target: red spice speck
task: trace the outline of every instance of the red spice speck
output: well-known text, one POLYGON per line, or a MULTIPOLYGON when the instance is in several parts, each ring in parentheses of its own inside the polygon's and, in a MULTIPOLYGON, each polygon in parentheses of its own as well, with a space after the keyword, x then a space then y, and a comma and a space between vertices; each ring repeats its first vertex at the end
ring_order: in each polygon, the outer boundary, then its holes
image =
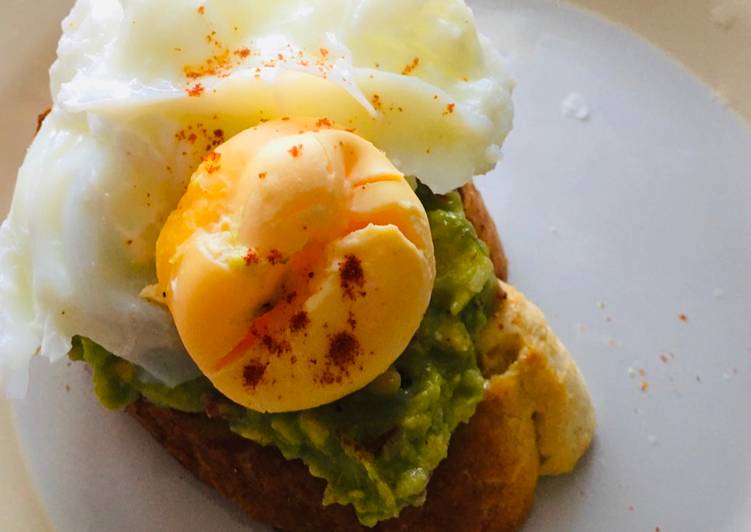
POLYGON ((195 85, 191 86, 186 89, 186 93, 191 97, 198 97, 204 92, 204 88, 202 84, 200 83, 196 83, 195 85))
POLYGON ((214 151, 211 151, 205 156, 206 168, 207 173, 211 174, 219 170, 220 166, 221 154, 214 151))
POLYGON ((686 322, 688 321, 688 318, 686 314, 684 313, 680 313, 679 316, 678 316, 681 321, 686 322))
POLYGON ((279 264, 283 262, 283 256, 281 252, 277 249, 271 249, 267 256, 267 261, 273 265, 279 264))
POLYGON ((414 57, 411 62, 407 65, 406 65, 402 71, 402 75, 410 75, 418 66, 420 62, 420 61, 419 57, 414 57))
MULTIPOLYGON (((364 286, 365 281, 365 277, 361 261, 357 256, 350 254, 345 257, 344 261, 340 264, 339 268, 340 284, 344 292, 348 298, 355 299, 356 295, 356 289, 360 289, 364 286)), ((360 296, 365 294, 360 290, 360 296)))
POLYGON ((261 337, 261 342, 266 349, 272 354, 279 356, 283 353, 291 351, 291 346, 286 340, 278 341, 269 335, 268 334, 261 337))
POLYGON ((293 157, 298 157, 301 153, 303 148, 303 144, 298 144, 289 149, 288 151, 292 156, 293 157))
POLYGON ((258 175, 259 179, 263 180, 264 179, 267 177, 267 172, 263 171, 265 172, 260 172, 258 175))
POLYGON ((345 369, 352 364, 359 353, 360 348, 359 341, 350 332, 342 331, 331 337, 329 345, 328 360, 338 368, 345 369))
POLYGON ((244 257, 244 261, 246 266, 249 266, 253 264, 257 264, 259 261, 257 254, 253 249, 249 248, 245 256, 244 257))
POLYGON ((296 332, 300 331, 306 328, 310 324, 310 320, 307 313, 304 311, 300 311, 292 316, 290 320, 290 327, 291 331, 296 332))
POLYGON ((329 52, 328 49, 324 48, 320 48, 320 52, 321 56, 325 57, 328 56, 329 52))
POLYGON ((373 106, 376 110, 380 110, 382 106, 381 99, 380 101, 380 96, 377 94, 373 94, 371 98, 371 102, 373 106))
POLYGON ((642 381, 640 385, 640 390, 643 392, 647 392, 649 387, 649 383, 645 381, 642 381))
POLYGON ((202 15, 205 13, 205 6, 202 5, 197 8, 197 12, 202 15))
POLYGON ((257 361, 252 361, 243 368, 243 377, 245 385, 251 388, 255 388, 261 381, 265 373, 268 363, 264 364, 257 361))
POLYGON ((449 103, 448 105, 447 103, 446 109, 443 114, 443 115, 447 115, 453 113, 455 108, 456 103, 449 103))
POLYGON ((212 45, 215 49, 214 54, 198 65, 187 65, 183 67, 184 75, 188 78, 194 80, 206 76, 216 76, 222 78, 230 75, 234 67, 238 65, 251 54, 251 50, 245 47, 239 48, 231 52, 230 49, 221 43, 216 38, 216 32, 212 31, 211 33, 205 36, 206 42, 212 45))
POLYGON ((324 117, 319 119, 316 123, 316 127, 320 128, 321 127, 330 127, 334 126, 330 119, 324 117))

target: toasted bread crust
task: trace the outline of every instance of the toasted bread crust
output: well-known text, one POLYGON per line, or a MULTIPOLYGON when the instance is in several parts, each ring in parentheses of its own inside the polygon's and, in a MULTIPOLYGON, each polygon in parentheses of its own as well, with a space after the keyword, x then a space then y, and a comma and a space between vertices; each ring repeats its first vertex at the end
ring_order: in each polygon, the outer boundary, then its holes
MULTIPOLYGON (((500 379, 492 385, 469 423, 458 428, 452 438, 448 458, 438 466, 429 484, 427 501, 421 508, 406 508, 398 518, 379 523, 372 531, 461 532, 487 531, 510 532, 518 529, 532 505, 539 469, 532 412, 522 412, 514 381, 500 379)), ((127 410, 184 466, 199 478, 239 504, 252 518, 284 531, 311 531, 342 532, 369 530, 359 524, 352 508, 339 505, 321 506, 325 482, 310 475, 305 465, 299 460, 287 461, 276 448, 260 446, 229 431, 225 423, 199 415, 182 413, 139 400, 127 410)))
MULTIPOLYGON (((558 357, 565 362, 571 361, 561 343, 549 343, 550 350, 562 352, 546 352, 545 341, 551 333, 540 314, 528 322, 521 318, 523 333, 532 335, 529 344, 540 351, 530 352, 527 358, 516 361, 506 373, 492 377, 482 402, 469 422, 459 427, 452 437, 447 457, 436 469, 428 486, 426 503, 421 507, 405 508, 398 518, 379 523, 373 530, 382 531, 451 532, 512 532, 521 526, 532 505, 537 480, 544 467, 540 463, 549 459, 538 450, 539 432, 557 429, 535 419, 540 404, 530 395, 528 375, 543 373, 550 382, 541 382, 538 388, 549 386, 560 400, 568 400, 586 414, 572 451, 564 458, 571 467, 589 444, 595 421, 586 391, 574 364, 575 378, 563 383, 547 359, 558 357)), ((139 400, 127 409, 184 467, 239 505, 252 518, 284 531, 315 531, 338 532, 368 530, 359 523, 351 506, 321 505, 325 483, 309 474, 306 466, 299 460, 286 460, 276 448, 262 446, 230 432, 225 423, 202 415, 186 414, 139 400)), ((461 191, 467 215, 489 247, 497 275, 505 280, 507 264, 496 228, 478 191, 469 183, 461 191)), ((527 303, 518 292, 502 284, 502 289, 511 295, 504 305, 527 309, 527 303)), ((543 397, 547 390, 539 389, 543 397)))
POLYGON ((465 213, 470 222, 474 225, 478 235, 488 246, 491 258, 493 262, 496 276, 503 281, 508 281, 508 262, 495 224, 488 210, 480 193, 472 181, 459 189, 460 194, 464 203, 465 213))

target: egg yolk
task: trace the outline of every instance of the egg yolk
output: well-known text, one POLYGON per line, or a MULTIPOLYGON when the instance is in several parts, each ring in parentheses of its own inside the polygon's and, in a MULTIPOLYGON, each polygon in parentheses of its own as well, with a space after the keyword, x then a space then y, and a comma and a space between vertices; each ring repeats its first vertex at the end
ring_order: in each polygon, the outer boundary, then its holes
POLYGON ((329 403, 368 384, 387 369, 403 351, 417 329, 427 307, 436 274, 430 230, 425 210, 406 180, 382 152, 356 134, 334 128, 320 129, 313 120, 278 120, 239 133, 209 154, 194 174, 183 197, 164 225, 156 245, 158 292, 169 309, 188 353, 217 389, 238 404, 262 412, 294 411, 329 403))

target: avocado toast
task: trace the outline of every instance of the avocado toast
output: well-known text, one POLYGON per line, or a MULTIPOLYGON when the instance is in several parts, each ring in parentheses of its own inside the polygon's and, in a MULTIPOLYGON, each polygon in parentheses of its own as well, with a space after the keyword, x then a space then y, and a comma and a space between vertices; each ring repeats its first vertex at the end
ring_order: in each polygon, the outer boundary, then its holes
MULTIPOLYGON (((568 473, 589 445, 594 429, 594 415, 584 382, 570 356, 546 324, 542 313, 511 286, 499 281, 492 313, 474 339, 477 368, 482 370, 481 399, 468 421, 457 426, 448 449, 448 456, 439 463, 427 486, 424 504, 403 509, 398 517, 377 522, 375 530, 517 530, 531 508, 538 476, 568 473)), ((281 530, 359 530, 365 528, 350 505, 323 504, 327 482, 315 477, 291 446, 286 449, 292 460, 266 439, 274 430, 244 438, 231 430, 231 405, 209 398, 200 399, 210 387, 209 383, 187 392, 188 400, 153 391, 142 394, 111 372, 94 373, 103 384, 98 396, 108 397, 114 387, 117 399, 108 406, 124 406, 185 468, 242 507, 250 516, 281 530)), ((470 183, 446 200, 423 190, 421 196, 440 210, 451 208, 460 219, 466 216, 467 228, 483 240, 482 255, 493 258, 493 266, 499 277, 507 271, 506 259, 493 222, 477 189, 470 183)), ((356 463, 375 462, 407 420, 403 420, 357 443, 356 463)), ((389 390, 364 390, 365 400, 387 402, 389 390)), ((476 400, 463 397, 454 401, 464 406, 476 400)), ((301 437, 315 441, 314 432, 301 432, 301 437)), ((373 411, 372 403, 369 409, 358 409, 356 415, 373 411)), ((72 357, 90 359, 79 350, 72 357)), ((445 244, 457 241, 451 233, 445 244)), ((337 465, 337 455, 326 457, 337 465)), ((435 248, 440 249, 445 243, 438 241, 435 248)), ((376 498, 376 509, 384 500, 376 498)), ((406 390, 390 390, 394 395, 406 390)), ((403 447, 398 453, 409 454, 403 447)))
POLYGON ((530 508, 538 475, 569 472, 589 445, 594 427, 593 409, 578 370, 537 309, 505 282, 507 267, 496 229, 470 179, 493 168, 511 124, 511 85, 489 43, 476 32, 470 10, 460 0, 440 0, 410 4, 342 0, 335 17, 325 2, 283 0, 267 5, 219 0, 193 6, 173 0, 114 0, 99 10, 80 0, 67 20, 52 77, 53 103, 21 168, 12 211, 0 230, 0 267, 7 310, 0 314, 0 378, 16 396, 24 392, 31 356, 84 361, 93 373, 93 389, 105 408, 129 411, 185 466, 260 521, 285 530, 415 529, 420 530, 515 530, 530 508), (155 15, 168 6, 179 24, 164 26, 155 15), (409 10, 414 24, 394 16, 394 9, 409 10))

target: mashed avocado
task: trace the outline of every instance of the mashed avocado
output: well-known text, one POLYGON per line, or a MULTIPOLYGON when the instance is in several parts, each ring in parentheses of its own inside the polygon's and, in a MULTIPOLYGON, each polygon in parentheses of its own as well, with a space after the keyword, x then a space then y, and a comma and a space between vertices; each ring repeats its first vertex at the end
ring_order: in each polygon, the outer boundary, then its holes
POLYGON ((435 248, 437 275, 428 310, 418 330, 407 348, 390 369, 365 388, 328 405, 298 412, 265 414, 242 408, 221 397, 206 378, 201 378, 170 388, 152 379, 140 369, 108 352, 85 338, 76 338, 70 356, 73 360, 84 360, 93 367, 95 391, 104 406, 114 409, 123 408, 142 396, 153 403, 187 412, 220 411, 234 432, 261 444, 276 446, 287 459, 301 458, 313 474, 328 481, 323 503, 352 504, 361 522, 368 526, 397 515, 406 505, 422 505, 431 473, 446 456, 451 435, 459 423, 469 420, 482 396, 484 381, 478 367, 474 337, 495 307, 497 286, 486 246, 479 240, 471 223, 465 218, 461 200, 457 192, 438 197, 421 184, 416 191, 427 211, 435 248))

